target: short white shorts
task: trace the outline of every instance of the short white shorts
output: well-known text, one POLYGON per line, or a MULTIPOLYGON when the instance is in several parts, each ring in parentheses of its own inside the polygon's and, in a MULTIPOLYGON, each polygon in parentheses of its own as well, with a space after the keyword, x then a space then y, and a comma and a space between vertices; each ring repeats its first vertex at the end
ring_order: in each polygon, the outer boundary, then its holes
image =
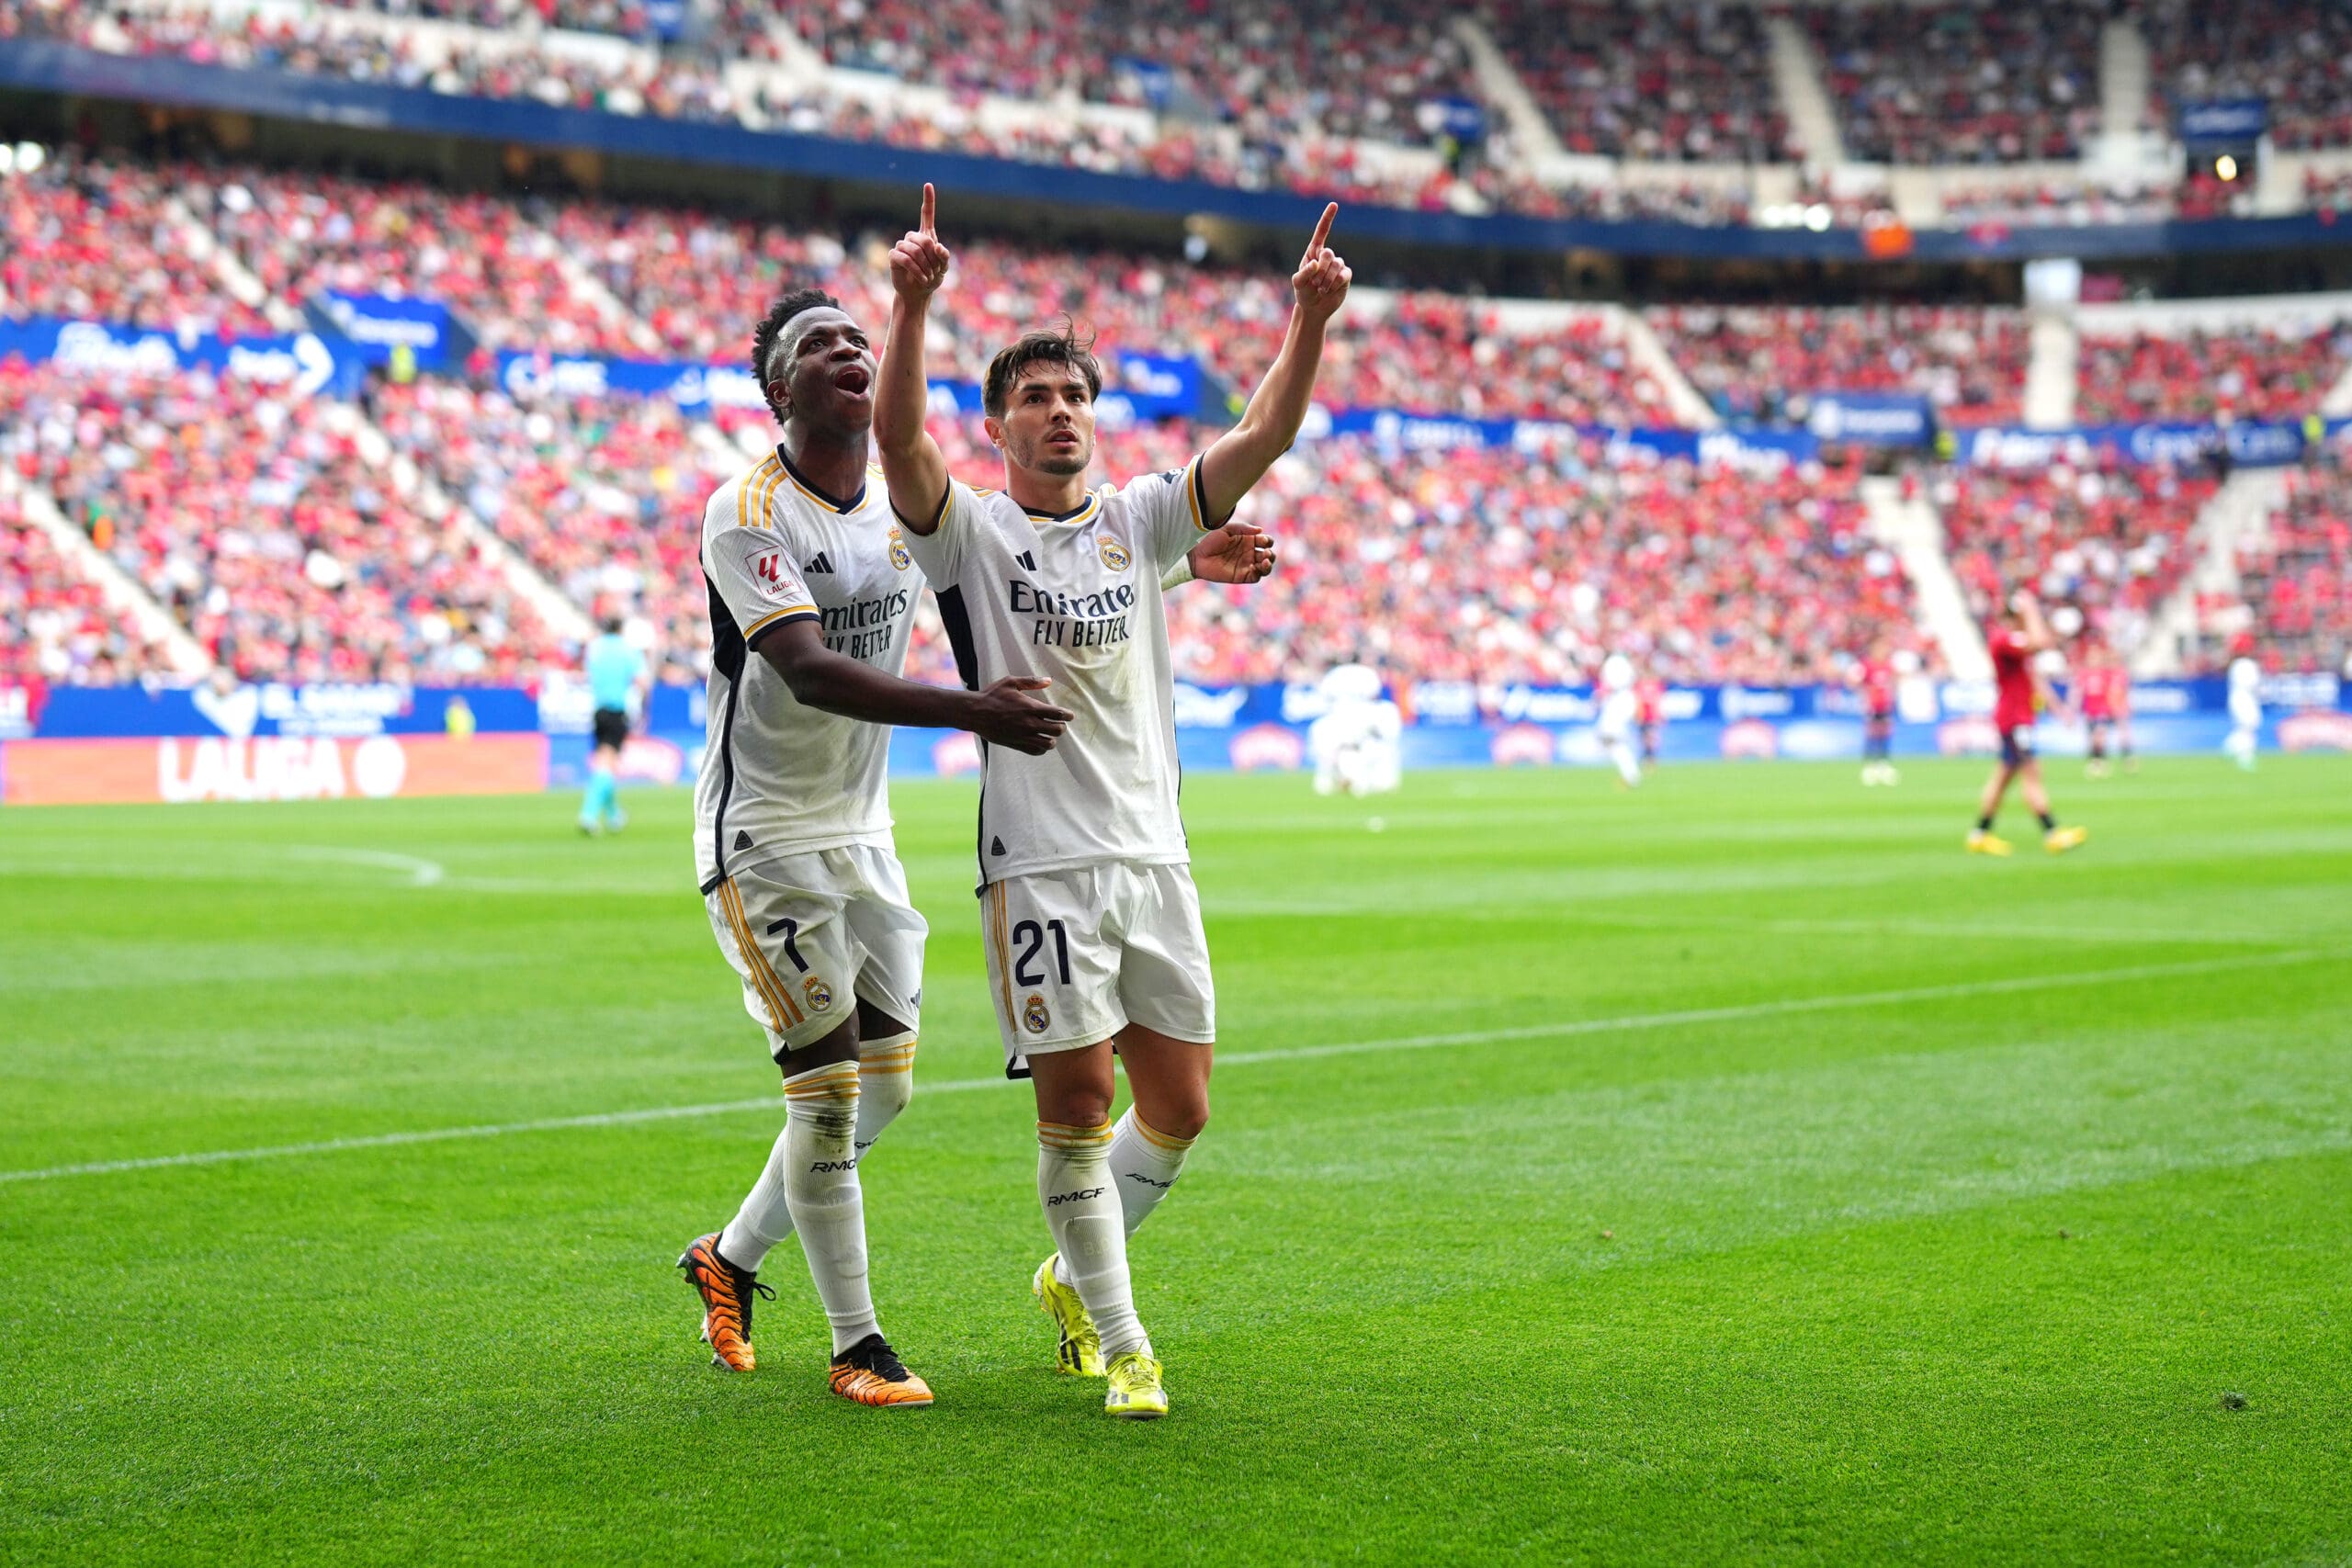
POLYGON ((773 1056, 811 1044, 842 1026, 861 998, 912 1030, 917 1028, 927 922, 911 906, 902 869, 890 850, 863 844, 787 854, 739 870, 707 895, 707 908, 720 948, 741 979, 746 1011, 767 1031, 773 1056))
POLYGON ((1207 1044, 1215 1040, 1215 1000, 1209 957, 1193 877, 1185 865, 1108 863, 1006 878, 981 892, 984 947, 1011 1077, 1026 1077, 1028 1056, 1087 1046, 1113 1037, 1132 1022, 1175 1039, 1207 1044))

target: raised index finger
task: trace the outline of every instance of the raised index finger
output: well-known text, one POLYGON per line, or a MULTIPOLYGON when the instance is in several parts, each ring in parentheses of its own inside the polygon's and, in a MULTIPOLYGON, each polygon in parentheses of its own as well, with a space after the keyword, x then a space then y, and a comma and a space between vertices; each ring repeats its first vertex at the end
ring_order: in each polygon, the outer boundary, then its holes
POLYGON ((927 236, 935 236, 935 192, 933 184, 926 182, 923 188, 919 231, 927 236))
POLYGON ((1306 251, 1304 260, 1311 262, 1316 258, 1324 246, 1333 225, 1339 208, 1335 201, 1327 205, 1306 251))

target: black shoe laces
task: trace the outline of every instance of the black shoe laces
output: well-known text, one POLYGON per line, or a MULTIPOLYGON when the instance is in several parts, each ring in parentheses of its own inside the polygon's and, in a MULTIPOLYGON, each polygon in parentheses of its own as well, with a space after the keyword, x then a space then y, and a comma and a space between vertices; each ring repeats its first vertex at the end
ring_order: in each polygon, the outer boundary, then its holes
POLYGON ((752 1320, 755 1297, 775 1300, 776 1293, 774 1289, 759 1281, 755 1271, 740 1269, 725 1258, 713 1246, 712 1254, 728 1272, 741 1308, 742 1338, 748 1343, 752 1337, 752 1320))
POLYGON ((910 1375, 902 1362, 887 1340, 877 1334, 870 1336, 841 1353, 835 1361, 873 1372, 887 1382, 896 1383, 907 1381, 910 1375))

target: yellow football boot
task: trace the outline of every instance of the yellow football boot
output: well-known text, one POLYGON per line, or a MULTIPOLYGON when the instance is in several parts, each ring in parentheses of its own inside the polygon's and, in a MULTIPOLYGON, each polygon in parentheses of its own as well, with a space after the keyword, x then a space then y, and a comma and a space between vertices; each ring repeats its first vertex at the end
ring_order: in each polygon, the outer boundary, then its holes
POLYGON ((2002 857, 2011 856, 2014 848, 2008 841, 1983 829, 1972 829, 1964 842, 1968 853, 2002 857))
POLYGON ((1057 1365, 1061 1371, 1081 1376, 1099 1377, 1105 1375, 1099 1337, 1080 1294, 1074 1287, 1060 1280, 1055 1271, 1058 1255, 1055 1253, 1040 1265, 1033 1279, 1033 1292, 1044 1311, 1053 1319, 1058 1335, 1057 1365))
POLYGON ((2052 829, 2045 837, 2044 844, 2046 852, 2052 855, 2062 854, 2084 843, 2088 838, 2087 829, 2070 825, 2052 829))
POLYGON ((1131 1350, 1114 1357, 1109 1365, 1105 1409, 1110 1416, 1126 1419, 1156 1419, 1168 1414, 1169 1404, 1162 1382, 1161 1363, 1141 1352, 1131 1350))

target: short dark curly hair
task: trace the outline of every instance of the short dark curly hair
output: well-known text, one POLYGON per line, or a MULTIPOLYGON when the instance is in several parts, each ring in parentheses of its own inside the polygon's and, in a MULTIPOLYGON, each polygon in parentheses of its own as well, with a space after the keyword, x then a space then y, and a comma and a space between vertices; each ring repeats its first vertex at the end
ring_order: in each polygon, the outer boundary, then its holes
POLYGON ((1007 410, 1009 396, 1022 371, 1037 363, 1065 365, 1084 377, 1091 397, 1099 397, 1102 380, 1101 367, 1092 351, 1093 336, 1080 334, 1074 322, 1065 316, 1058 327, 1032 330, 995 355, 987 370, 984 384, 984 412, 992 417, 1001 418, 1007 410))
POLYGON ((750 363, 756 381, 764 393, 770 378, 768 363, 786 324, 799 314, 819 308, 841 309, 841 301, 819 288, 806 288, 785 294, 771 306, 755 329, 750 363))

